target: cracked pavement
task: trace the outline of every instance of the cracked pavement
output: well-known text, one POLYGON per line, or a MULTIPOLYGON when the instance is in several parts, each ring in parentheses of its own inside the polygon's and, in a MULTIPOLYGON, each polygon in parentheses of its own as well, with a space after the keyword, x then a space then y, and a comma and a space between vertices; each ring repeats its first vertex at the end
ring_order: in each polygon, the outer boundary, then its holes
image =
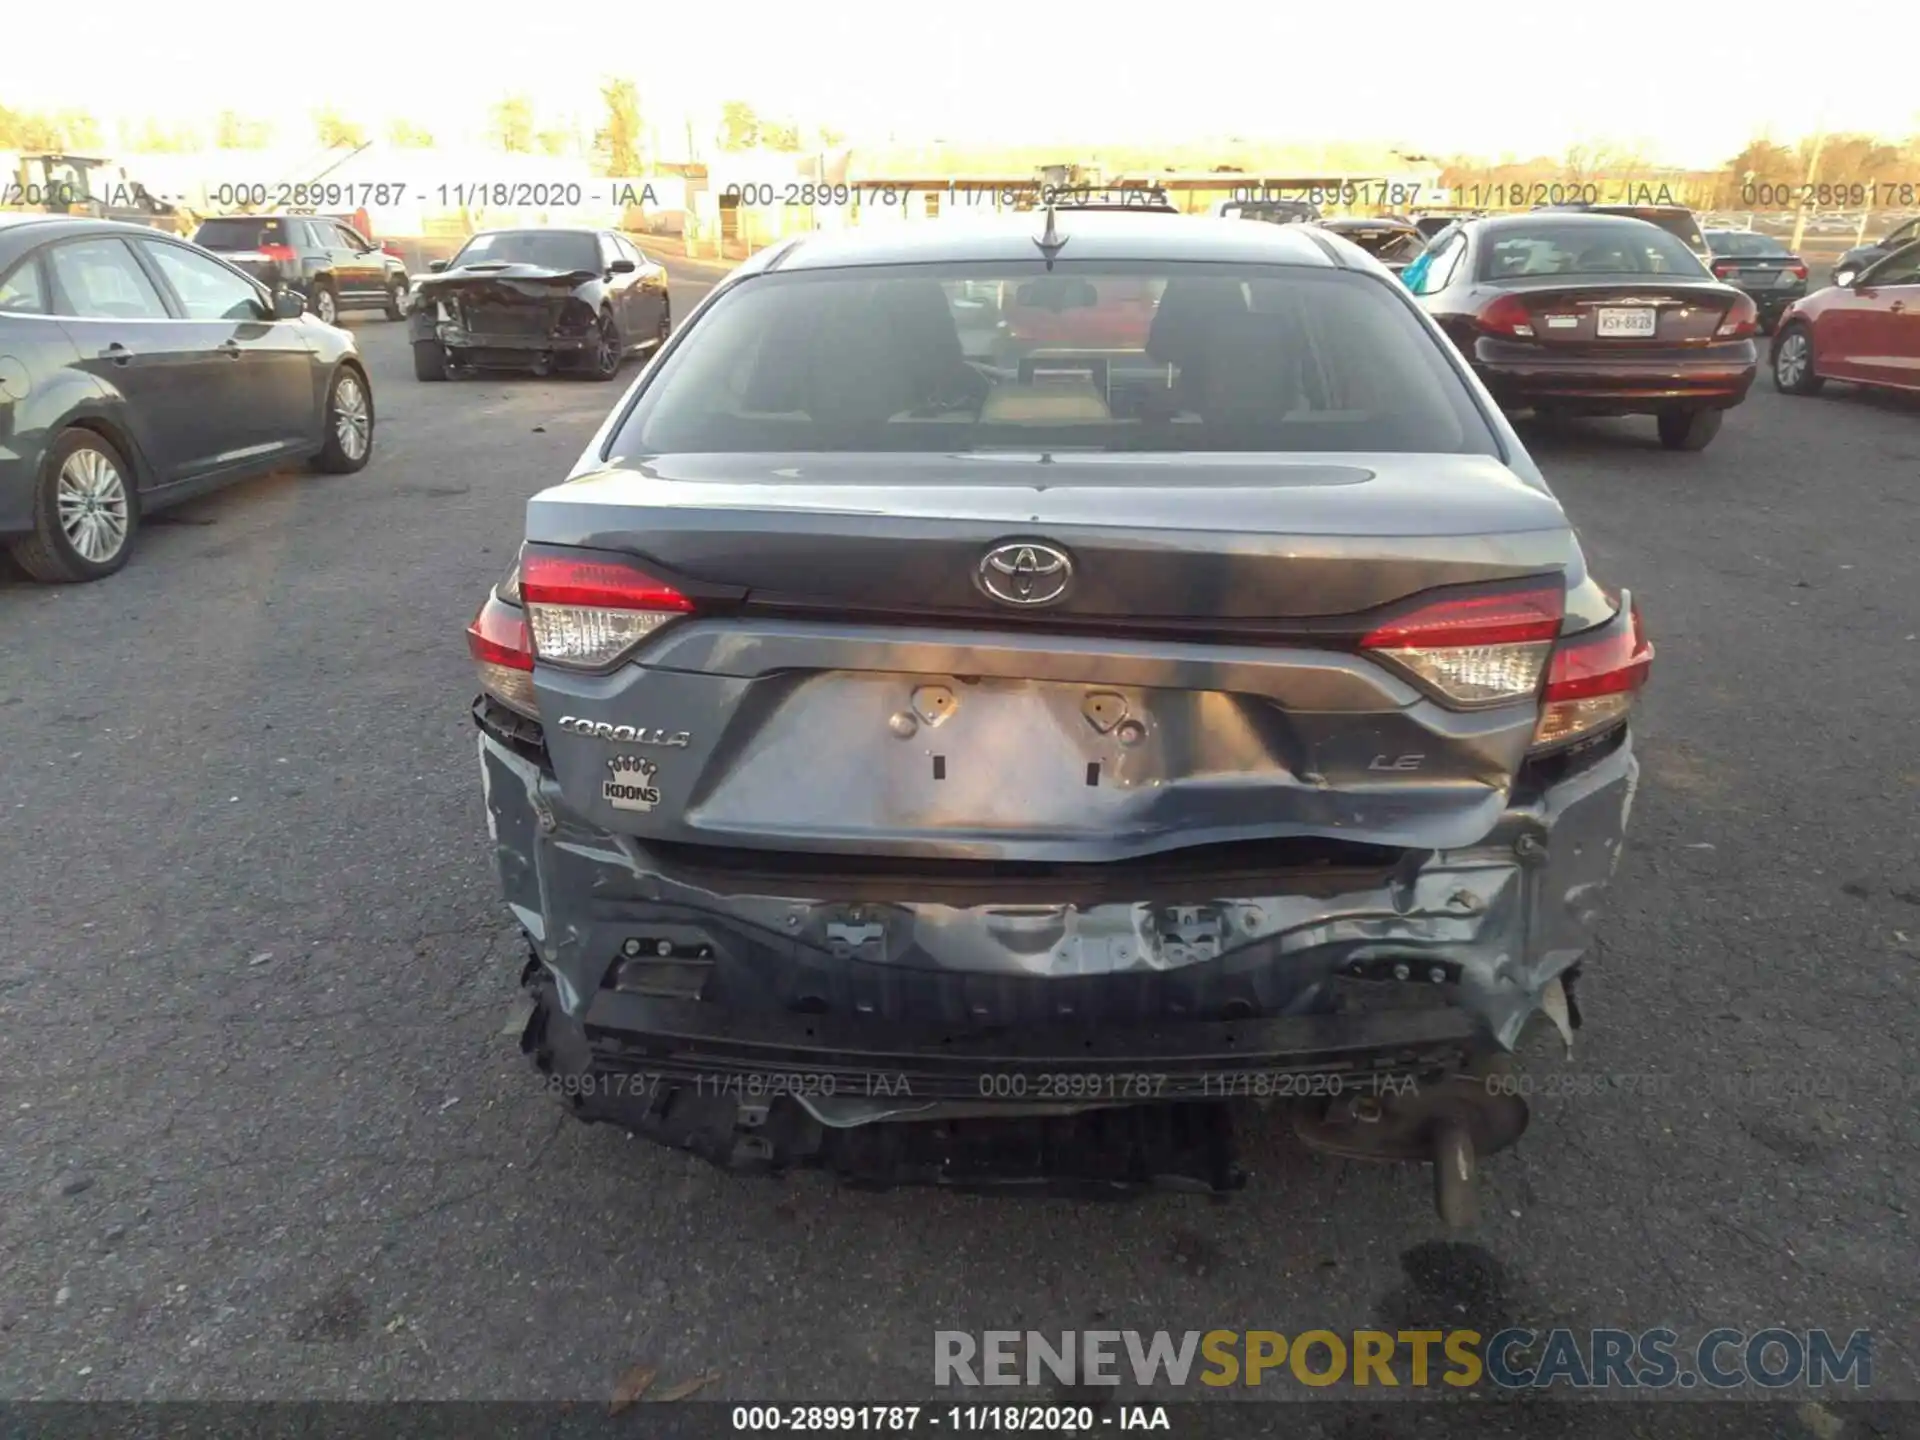
MULTIPOLYGON (((1920 400, 1779 397, 1765 380, 1703 455, 1661 452, 1650 421, 1589 422, 1527 439, 1576 520, 1601 578, 1634 588, 1660 651, 1639 740, 1646 770, 1572 1065, 1535 1035, 1533 1130, 1485 1168, 1484 1225, 1452 1241, 1432 1217, 1424 1172, 1314 1159, 1271 1130, 1246 1137, 1253 1186, 1229 1204, 1173 1196, 1112 1205, 840 1193, 818 1176, 753 1182, 562 1117, 517 1050, 519 942, 488 872, 462 627, 515 548, 526 497, 562 475, 618 391, 562 378, 415 384, 400 327, 353 316, 375 382, 378 456, 360 476, 276 475, 159 518, 120 577, 69 590, 0 582, 4 942, 0 951, 0 1395, 23 1398, 605 1398, 636 1362, 672 1381, 719 1370, 713 1399, 929 1400, 935 1328, 1345 1328, 1377 1324, 1872 1328, 1878 1393, 1916 1397, 1916 1002, 1920 1000, 1920 838, 1914 697, 1920 694, 1920 400)), ((684 316, 701 283, 680 273, 674 306, 684 316)))

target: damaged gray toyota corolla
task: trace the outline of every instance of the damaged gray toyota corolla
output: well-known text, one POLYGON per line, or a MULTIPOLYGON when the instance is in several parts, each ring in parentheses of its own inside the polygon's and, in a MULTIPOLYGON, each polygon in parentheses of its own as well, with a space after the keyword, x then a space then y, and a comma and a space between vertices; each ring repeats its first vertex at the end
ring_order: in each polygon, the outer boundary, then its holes
POLYGON ((1591 579, 1562 509, 1457 353, 1373 259, 1311 228, 1075 213, 1037 239, 1029 218, 805 239, 759 256, 722 284, 636 382, 565 482, 532 498, 521 558, 472 623, 480 754, 497 870, 531 947, 526 1048, 572 1109, 743 1169, 821 1164, 858 1183, 1236 1186, 1231 1118, 1277 1100, 1308 1144, 1345 1156, 1431 1161, 1443 1215, 1469 1220, 1476 1157, 1514 1142, 1528 1119, 1506 1067, 1522 1028, 1543 1014, 1572 1042, 1573 982, 1618 855, 1637 776, 1627 722, 1653 658, 1632 601, 1591 579))

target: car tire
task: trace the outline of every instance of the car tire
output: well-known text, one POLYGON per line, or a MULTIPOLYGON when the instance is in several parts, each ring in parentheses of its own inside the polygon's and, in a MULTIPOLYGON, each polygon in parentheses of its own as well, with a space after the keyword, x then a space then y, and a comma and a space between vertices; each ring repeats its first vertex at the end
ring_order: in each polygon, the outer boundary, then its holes
POLYGON ((125 566, 139 525, 137 482, 133 468, 113 444, 94 431, 74 427, 61 433, 45 453, 35 491, 33 532, 10 545, 12 558, 30 578, 45 583, 80 583, 104 578, 125 566))
POLYGON ((389 320, 398 321, 405 319, 405 304, 409 291, 409 285, 404 281, 396 281, 388 286, 385 314, 389 320))
POLYGON ((338 323, 338 300, 330 284, 322 282, 314 285, 309 292, 309 307, 314 315, 325 324, 334 325, 338 323))
POLYGON ((1814 395, 1822 388, 1824 381, 1815 371, 1812 332, 1805 324, 1796 322, 1785 327, 1776 338, 1770 367, 1776 389, 1784 393, 1796 395, 1814 395))
POLYGON ((672 324, 670 304, 663 304, 661 317, 659 323, 654 347, 656 353, 665 346, 672 333, 672 324))
POLYGON ((1658 435, 1663 448, 1679 451, 1697 451, 1705 449, 1721 428, 1724 411, 1717 409, 1680 409, 1661 412, 1657 417, 1658 435))
POLYGON ((602 311, 596 326, 596 345, 588 358, 587 373, 591 379, 601 382, 611 381, 617 376, 625 357, 625 345, 611 312, 602 311))
POLYGON ((448 359, 446 350, 438 340, 423 340, 412 342, 413 368, 416 380, 424 382, 438 382, 448 380, 448 359))
POLYGON ((370 460, 373 446, 374 412, 370 386, 362 373, 349 365, 340 365, 329 386, 324 418, 327 440, 313 462, 315 468, 325 473, 340 474, 354 473, 364 468, 370 460))

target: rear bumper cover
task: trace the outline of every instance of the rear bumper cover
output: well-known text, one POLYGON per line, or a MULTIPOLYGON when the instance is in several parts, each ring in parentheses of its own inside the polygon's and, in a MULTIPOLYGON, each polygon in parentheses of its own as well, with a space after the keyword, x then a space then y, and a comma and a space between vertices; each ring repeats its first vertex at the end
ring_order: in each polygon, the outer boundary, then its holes
POLYGON ((1536 347, 1484 338, 1476 343, 1471 365, 1502 406, 1523 406, 1536 401, 1584 402, 1616 411, 1655 410, 1677 403, 1690 403, 1708 408, 1730 408, 1743 401, 1757 376, 1758 348, 1748 339, 1692 349, 1652 352, 1632 357, 1591 355, 1553 356, 1536 347))
POLYGON ((595 1073, 675 1077, 787 1098, 884 1100, 903 1076, 916 1102, 1116 1103, 1289 1093, 1334 1093, 1349 1082, 1222 1079, 1251 1073, 1351 1078, 1429 1068, 1445 1053, 1490 1044, 1510 1049, 1549 991, 1584 955, 1619 853, 1639 773, 1629 739, 1509 809, 1479 844, 1455 852, 1409 852, 1383 871, 1238 877, 1235 894, 1201 895, 1191 878, 1128 898, 1096 896, 1051 902, 1033 891, 912 898, 896 881, 864 897, 856 885, 723 877, 598 829, 575 814, 544 764, 482 723, 477 741, 495 863, 509 907, 529 936, 556 1014, 595 1073))

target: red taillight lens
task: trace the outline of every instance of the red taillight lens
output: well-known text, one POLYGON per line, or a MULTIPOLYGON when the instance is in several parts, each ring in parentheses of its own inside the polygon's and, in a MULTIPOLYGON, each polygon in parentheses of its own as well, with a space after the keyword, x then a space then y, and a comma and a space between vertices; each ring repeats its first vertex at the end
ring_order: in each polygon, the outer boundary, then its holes
POLYGON ((520 589, 526 604, 535 652, 543 662, 594 670, 612 663, 659 627, 696 608, 688 597, 629 562, 616 558, 530 550, 520 561, 520 589))
POLYGON ((275 244, 267 244, 259 247, 259 253, 269 259, 279 262, 291 261, 295 259, 295 251, 289 245, 275 244))
POLYGON ((1533 744, 1536 749, 1554 747, 1604 731, 1622 722, 1648 679, 1655 650, 1646 637, 1637 605, 1626 595, 1624 610, 1606 624, 1563 641, 1554 651, 1533 744))
POLYGON ((1544 664, 1559 630, 1564 610, 1564 591, 1558 583, 1496 593, 1457 595, 1431 600, 1367 633, 1361 647, 1416 675, 1454 705, 1476 706, 1508 702, 1532 695, 1538 688, 1544 664))
POLYGON ((1712 263, 1711 268, 1712 273, 1716 278, 1723 279, 1740 268, 1736 263, 1724 261, 1717 261, 1712 263))
POLYGON ((1805 264, 1797 261, 1786 267, 1796 278, 1805 281, 1808 277, 1809 271, 1805 264))
POLYGON ((1478 328, 1489 334, 1531 339, 1535 334, 1531 324, 1532 316, 1524 301, 1518 295, 1504 295, 1497 298, 1478 313, 1475 322, 1478 328))
POLYGON ((499 599, 492 591, 467 630, 469 651, 477 667, 482 688, 501 703, 531 718, 538 718, 537 703, 532 681, 534 661, 525 614, 499 599))
POLYGON ((1740 338, 1755 335, 1758 327, 1758 312, 1754 300, 1742 293, 1730 307, 1716 333, 1716 338, 1740 338))

